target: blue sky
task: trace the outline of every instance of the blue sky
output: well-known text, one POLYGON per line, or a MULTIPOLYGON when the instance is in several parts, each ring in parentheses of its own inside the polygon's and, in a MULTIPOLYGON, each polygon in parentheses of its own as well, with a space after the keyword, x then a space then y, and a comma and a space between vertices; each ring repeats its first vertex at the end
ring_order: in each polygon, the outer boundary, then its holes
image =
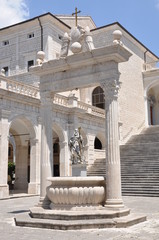
POLYGON ((0 27, 2 27, 30 18, 40 15, 47 12, 51 12, 53 14, 72 14, 76 7, 81 11, 81 15, 91 15, 98 28, 99 27, 118 21, 121 24, 132 34, 147 47, 159 57, 159 0, 0 0, 0 7, 1 11, 0 20, 0 27))

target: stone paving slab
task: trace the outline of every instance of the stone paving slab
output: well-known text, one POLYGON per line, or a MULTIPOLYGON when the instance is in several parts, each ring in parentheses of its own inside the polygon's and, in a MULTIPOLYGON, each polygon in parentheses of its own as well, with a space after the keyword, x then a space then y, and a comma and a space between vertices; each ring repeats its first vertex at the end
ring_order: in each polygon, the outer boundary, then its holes
POLYGON ((130 227, 125 229, 115 228, 103 229, 71 230, 67 231, 55 230, 44 229, 28 228, 16 227, 14 223, 14 217, 29 212, 29 208, 35 206, 40 198, 38 197, 32 197, 26 198, 19 198, 0 201, 0 240, 26 240, 30 239, 35 240, 57 240, 61 239, 66 240, 74 240, 72 239, 81 240, 143 240, 159 240, 159 198, 132 197, 123 197, 126 206, 130 208, 132 213, 139 213, 147 215, 147 221, 130 227))

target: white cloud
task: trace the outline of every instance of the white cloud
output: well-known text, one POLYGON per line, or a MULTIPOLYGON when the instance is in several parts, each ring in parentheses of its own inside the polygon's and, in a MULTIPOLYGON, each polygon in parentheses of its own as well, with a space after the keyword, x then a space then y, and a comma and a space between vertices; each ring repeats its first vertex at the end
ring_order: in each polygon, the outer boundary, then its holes
POLYGON ((0 28, 17 23, 21 21, 26 20, 29 16, 29 10, 26 4, 26 1, 24 0, 0 0, 0 10, 1 8, 0 17, 0 28))

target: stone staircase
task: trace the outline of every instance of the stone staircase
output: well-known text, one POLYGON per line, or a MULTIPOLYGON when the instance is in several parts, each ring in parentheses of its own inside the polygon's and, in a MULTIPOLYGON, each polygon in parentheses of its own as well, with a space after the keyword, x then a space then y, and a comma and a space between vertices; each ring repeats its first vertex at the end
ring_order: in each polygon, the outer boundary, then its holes
MULTIPOLYGON (((122 187, 122 191, 123 195, 128 196, 150 196, 159 197, 159 126, 152 126, 145 129, 138 135, 132 136, 130 140, 124 145, 120 146, 121 165, 122 187)), ((87 173, 88 176, 105 176, 106 167, 104 159, 97 159, 93 165, 89 166, 87 173)))
POLYGON ((138 135, 132 136, 130 140, 124 145, 120 147, 121 163, 122 187, 123 195, 136 196, 150 196, 159 197, 159 126, 152 126, 145 129, 138 135))
POLYGON ((104 176, 105 178, 106 172, 106 168, 105 159, 103 158, 101 159, 96 159, 94 162, 94 164, 88 166, 87 172, 87 176, 104 176))

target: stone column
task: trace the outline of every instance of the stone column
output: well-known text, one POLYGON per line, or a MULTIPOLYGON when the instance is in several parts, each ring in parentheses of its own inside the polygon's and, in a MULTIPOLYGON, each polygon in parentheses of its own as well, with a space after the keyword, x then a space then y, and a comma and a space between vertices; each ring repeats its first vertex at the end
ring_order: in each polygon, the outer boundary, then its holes
POLYGON ((118 118, 118 95, 119 83, 118 76, 116 80, 112 79, 108 79, 101 83, 101 87, 102 87, 105 93, 105 100, 106 122, 105 120, 106 127, 105 131, 106 137, 106 206, 109 207, 124 207, 121 194, 121 179, 120 160, 119 139, 118 118))
POLYGON ((69 166, 68 161, 69 157, 68 148, 68 142, 64 141, 62 142, 60 142, 60 177, 67 176, 69 176, 69 166))
POLYGON ((48 200, 46 196, 46 187, 50 184, 47 180, 48 177, 52 177, 53 175, 53 148, 52 119, 52 111, 53 103, 51 95, 48 93, 44 93, 46 94, 41 93, 41 118, 42 122, 41 139, 41 168, 40 197, 40 202, 44 207, 47 206, 48 202, 48 200))
POLYGON ((40 155, 39 151, 40 151, 39 147, 39 143, 38 139, 31 139, 30 142, 31 149, 30 156, 30 181, 28 189, 28 193, 33 194, 39 194, 39 184, 40 186, 39 177, 39 157, 40 159, 39 153, 40 155))
POLYGON ((9 128, 8 117, 10 113, 6 110, 1 110, 0 115, 0 199, 5 198, 9 196, 9 190, 7 182, 8 180, 8 140, 9 128))

